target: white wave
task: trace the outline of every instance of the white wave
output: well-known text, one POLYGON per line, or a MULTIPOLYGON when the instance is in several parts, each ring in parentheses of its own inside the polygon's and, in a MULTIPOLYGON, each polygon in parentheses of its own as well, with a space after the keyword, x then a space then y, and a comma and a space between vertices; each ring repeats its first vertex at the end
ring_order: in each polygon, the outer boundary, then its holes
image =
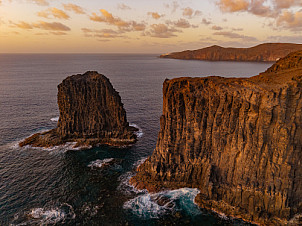
POLYGON ((106 158, 108 159, 104 159, 102 160, 98 159, 89 163, 88 166, 88 167, 93 168, 100 168, 105 165, 109 163, 115 159, 111 158, 106 158))
POLYGON ((49 119, 54 122, 58 122, 59 121, 59 117, 56 117, 49 119))
POLYGON ((139 160, 133 164, 134 168, 136 169, 145 162, 148 158, 149 157, 145 157, 139 160))
POLYGON ((64 223, 64 221, 70 219, 74 219, 76 216, 74 212, 73 208, 71 205, 64 203, 66 204, 63 204, 59 207, 55 207, 47 209, 48 208, 36 208, 32 209, 28 214, 27 212, 27 217, 32 220, 39 221, 41 225, 49 224, 64 223))
POLYGON ((125 194, 130 195, 139 194, 143 194, 147 193, 147 191, 146 189, 142 190, 140 190, 136 188, 129 182, 131 178, 135 175, 135 174, 136 173, 131 171, 121 175, 118 179, 120 182, 120 183, 117 189, 125 194))
POLYGON ((143 132, 141 128, 137 125, 133 123, 131 123, 128 125, 134 127, 138 129, 139 130, 135 132, 135 133, 138 138, 142 137, 144 133, 143 132))
POLYGON ((133 214, 145 219, 155 218, 159 218, 160 216, 182 210, 183 211, 190 215, 196 215, 201 213, 198 207, 194 202, 194 200, 199 191, 198 189, 186 188, 168 191, 151 194, 149 193, 141 195, 124 203, 123 208, 130 210, 133 214))

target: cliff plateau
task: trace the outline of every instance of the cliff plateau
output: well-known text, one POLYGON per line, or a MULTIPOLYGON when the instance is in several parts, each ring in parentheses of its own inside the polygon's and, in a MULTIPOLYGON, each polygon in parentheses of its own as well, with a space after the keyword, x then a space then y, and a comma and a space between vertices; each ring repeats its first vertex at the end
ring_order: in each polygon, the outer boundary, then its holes
POLYGON ((284 57, 290 53, 295 51, 302 50, 302 44, 280 43, 265 43, 249 48, 226 48, 215 45, 210 47, 205 48, 196 50, 188 50, 180 52, 176 52, 167 54, 164 54, 159 57, 163 58, 182 59, 189 60, 197 60, 220 61, 249 61, 264 62, 268 61, 273 62, 277 61, 279 59, 284 57))
POLYGON ((163 113, 160 119, 160 129, 156 147, 153 153, 137 170, 137 175, 130 180, 139 189, 145 188, 152 192, 164 189, 174 189, 184 187, 192 187, 197 188, 201 191, 195 200, 200 207, 209 209, 265 225, 299 224, 299 217, 302 213, 302 51, 290 54, 276 63, 265 72, 250 78, 227 78, 217 77, 195 78, 178 78, 165 81, 163 85, 163 113))
POLYGON ((131 144, 136 141, 135 128, 131 127, 127 121, 126 116, 126 112, 121 101, 121 98, 110 82, 105 76, 93 71, 89 71, 82 75, 80 74, 67 77, 62 83, 58 85, 58 94, 57 98, 60 115, 58 123, 56 128, 46 132, 35 134, 21 142, 20 146, 30 145, 38 147, 47 147, 59 145, 68 142, 77 142, 77 145, 89 145, 106 144, 119 146, 131 144))

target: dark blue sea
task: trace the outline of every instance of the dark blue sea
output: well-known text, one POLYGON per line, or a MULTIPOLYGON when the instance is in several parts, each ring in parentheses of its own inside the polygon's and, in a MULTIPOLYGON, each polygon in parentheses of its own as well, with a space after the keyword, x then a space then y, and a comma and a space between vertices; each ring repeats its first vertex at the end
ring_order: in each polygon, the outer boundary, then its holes
POLYGON ((244 222, 198 208, 193 202, 199 190, 186 188, 149 195, 146 191, 136 191, 128 183, 129 178, 135 174, 134 169, 150 155, 155 147, 159 128, 159 120, 162 109, 162 85, 165 79, 185 76, 200 77, 215 75, 230 77, 249 77, 263 71, 271 65, 270 63, 220 62, 192 61, 161 59, 154 55, 112 54, 0 54, 0 225, 246 225, 244 222), (32 134, 55 127, 59 114, 56 101, 57 95, 57 85, 66 77, 74 74, 83 73, 89 70, 94 70, 108 77, 116 90, 120 93, 127 112, 128 121, 140 128, 138 143, 128 148, 112 148, 104 146, 85 150, 77 150, 68 145, 47 149, 26 147, 18 148, 18 142, 32 134), (155 201, 164 197, 166 205, 160 205, 155 201))

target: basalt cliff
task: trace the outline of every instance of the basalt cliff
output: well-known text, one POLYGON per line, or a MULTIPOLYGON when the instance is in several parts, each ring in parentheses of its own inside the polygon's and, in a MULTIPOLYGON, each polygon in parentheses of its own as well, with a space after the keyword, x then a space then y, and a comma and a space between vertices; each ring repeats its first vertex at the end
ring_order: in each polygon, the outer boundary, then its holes
POLYGON ((60 114, 58 123, 56 128, 46 132, 35 134, 21 142, 19 146, 31 145, 37 147, 47 147, 59 145, 69 142, 77 142, 77 145, 90 145, 105 144, 117 146, 132 144, 136 142, 135 128, 131 127, 127 121, 126 116, 126 112, 121 101, 121 98, 110 82, 105 76, 93 71, 89 71, 82 75, 79 74, 68 77, 58 86, 58 94, 57 98, 60 114))
POLYGON ((302 213, 302 51, 290 54, 276 63, 265 72, 250 78, 230 78, 216 77, 194 78, 178 78, 165 81, 163 85, 163 113, 160 119, 160 129, 156 147, 153 153, 137 170, 137 175, 131 179, 131 183, 141 189, 145 188, 152 192, 164 189, 174 189, 184 187, 192 187, 200 189, 200 193, 195 200, 200 207, 209 209, 252 222, 267 225, 299 224, 299 217, 302 213))
POLYGON ((279 59, 284 57, 290 53, 295 51, 302 50, 302 44, 280 43, 265 43, 249 48, 226 48, 215 45, 210 47, 205 48, 196 50, 186 50, 186 51, 164 54, 159 57, 163 58, 182 59, 189 60, 196 60, 219 61, 243 61, 266 62, 274 62, 279 59))

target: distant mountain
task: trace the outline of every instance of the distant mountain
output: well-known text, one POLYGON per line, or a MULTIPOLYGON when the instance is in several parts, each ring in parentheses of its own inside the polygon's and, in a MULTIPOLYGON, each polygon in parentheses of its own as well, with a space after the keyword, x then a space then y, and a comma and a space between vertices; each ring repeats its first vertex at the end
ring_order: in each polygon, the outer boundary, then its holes
POLYGON ((210 47, 205 48, 196 50, 188 50, 180 52, 175 52, 161 55, 160 58, 184 59, 185 60, 197 60, 220 61, 244 61, 267 62, 272 62, 276 61, 280 58, 284 57, 290 53, 295 51, 302 50, 302 44, 282 43, 265 43, 249 48, 226 48, 215 45, 210 47))

